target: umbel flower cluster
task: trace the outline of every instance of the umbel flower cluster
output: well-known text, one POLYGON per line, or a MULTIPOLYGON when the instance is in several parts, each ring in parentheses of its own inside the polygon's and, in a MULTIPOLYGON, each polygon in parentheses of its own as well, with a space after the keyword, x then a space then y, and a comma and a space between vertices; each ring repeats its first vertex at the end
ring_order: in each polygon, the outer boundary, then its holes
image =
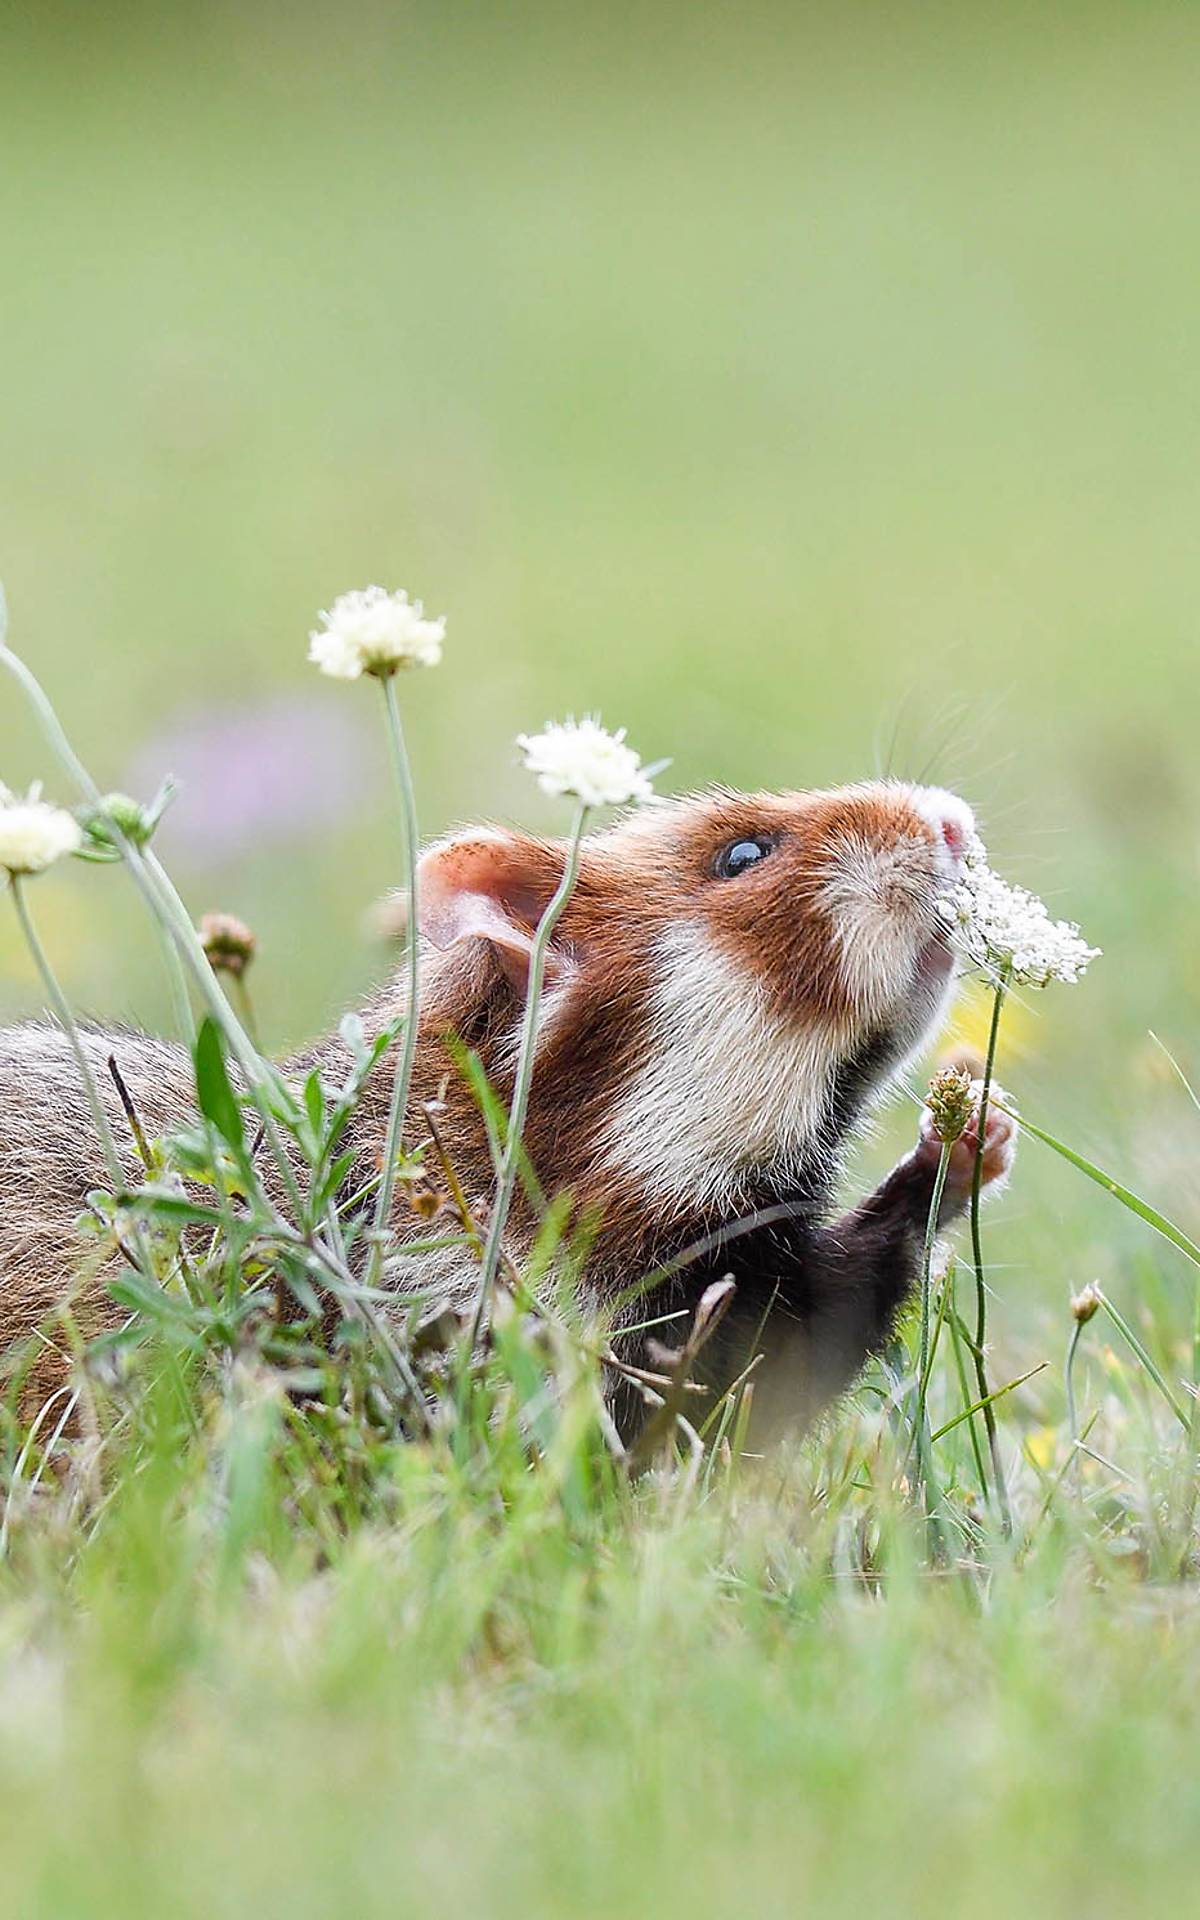
POLYGON ((26 876, 40 873, 59 859, 76 851, 82 842, 81 828, 72 814, 41 799, 41 786, 35 784, 25 796, 18 796, 0 784, 0 871, 6 870, 10 876, 26 876))
POLYGON ((519 734, 516 741, 526 770, 533 774, 542 790, 552 798, 571 796, 587 807, 620 806, 650 802, 654 797, 651 775, 654 769, 643 769, 640 757, 626 742, 624 728, 612 734, 591 717, 550 724, 538 735, 519 734))
POLYGON ((1024 888, 1008 884, 991 870, 983 842, 974 835, 966 849, 961 877, 948 897, 939 902, 939 912, 961 954, 991 974, 1005 973, 1015 984, 1044 988, 1052 979, 1074 985, 1101 950, 1086 945, 1076 924, 1053 920, 1044 902, 1024 888))
POLYGON ((330 678, 357 680, 365 674, 386 679, 402 668, 439 665, 445 633, 445 618, 426 619, 421 600, 411 600, 403 590, 390 592, 373 584, 364 589, 344 592, 319 617, 322 625, 310 634, 309 660, 330 678))

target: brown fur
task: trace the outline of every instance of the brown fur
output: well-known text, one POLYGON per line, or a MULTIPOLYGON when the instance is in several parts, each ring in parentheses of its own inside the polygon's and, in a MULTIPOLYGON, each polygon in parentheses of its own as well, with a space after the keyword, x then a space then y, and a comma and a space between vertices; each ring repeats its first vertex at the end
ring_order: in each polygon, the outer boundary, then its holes
MULTIPOLYGON (((593 1272, 602 1292, 624 1284, 714 1222, 687 1195, 651 1205, 634 1169, 614 1167, 607 1131, 620 1092, 633 1084, 655 1040, 654 1007, 664 942, 683 927, 753 984, 782 1032, 807 1035, 831 1073, 884 1031, 883 1078, 927 1028, 942 993, 941 975, 927 991, 915 973, 919 949, 936 939, 938 833, 906 787, 880 784, 832 793, 745 796, 721 791, 650 810, 588 839, 577 884, 555 936, 526 1139, 531 1160, 547 1190, 570 1189, 578 1210, 602 1223, 593 1272), (912 950, 913 980, 897 980, 894 1009, 877 991, 868 1006, 843 963, 828 883, 847 847, 864 846, 896 860, 894 908, 912 950), (779 838, 771 857, 732 881, 714 877, 714 858, 725 842, 762 832, 779 838)), ((422 1003, 408 1140, 424 1135, 423 1104, 446 1094, 440 1125, 472 1204, 485 1215, 493 1184, 488 1144, 474 1101, 453 1067, 447 1035, 477 1050, 501 1100, 511 1098, 528 940, 561 875, 565 850, 556 842, 488 831, 460 836, 425 855, 422 880, 422 1003)), ((84 1333, 112 1324, 119 1315, 74 1224, 100 1167, 73 1059, 58 1029, 33 1024, 0 1034, 0 1345, 53 1324, 54 1311, 73 1294, 84 1333)), ((180 1049, 138 1033, 89 1035, 87 1045, 131 1182, 139 1175, 128 1126, 105 1065, 113 1053, 148 1134, 157 1135, 188 1117, 192 1102, 190 1064, 180 1049)), ((387 1059, 366 1088, 349 1137, 363 1171, 379 1166, 393 1062, 387 1059)), ((298 1073, 318 1064, 336 1081, 350 1064, 337 1036, 322 1041, 284 1065, 298 1073)), ((813 1151, 824 1185, 860 1097, 846 1119, 832 1109, 813 1151)), ((368 1031, 393 1017, 401 1003, 393 982, 362 1009, 368 1031)), ((751 1160, 739 1172, 740 1190, 752 1201, 762 1169, 751 1160)), ((510 1237, 518 1251, 533 1222, 518 1205, 510 1237)), ((472 1275, 460 1270, 431 1278, 465 1290, 472 1275)), ((409 1232, 407 1201, 400 1194, 396 1224, 409 1232)), ((728 1083, 738 1061, 714 1061, 728 1083)))

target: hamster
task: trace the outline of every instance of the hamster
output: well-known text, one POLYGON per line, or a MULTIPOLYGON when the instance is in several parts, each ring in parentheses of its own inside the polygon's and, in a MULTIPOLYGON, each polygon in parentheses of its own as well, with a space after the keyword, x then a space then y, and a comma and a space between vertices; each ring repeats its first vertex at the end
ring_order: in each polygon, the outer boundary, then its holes
MULTIPOLYGON (((569 1190, 575 1215, 595 1230, 584 1283, 598 1306, 623 1298, 629 1325, 693 1304, 712 1279, 732 1273, 738 1290, 707 1363, 717 1385, 763 1349, 780 1418, 809 1421, 886 1341, 916 1276, 939 1152, 927 1129, 875 1193, 837 1220, 827 1218, 845 1151, 861 1119, 939 1026, 955 967, 936 905, 952 882, 975 825, 967 804, 943 790, 883 780, 828 791, 744 794, 720 788, 647 807, 584 840, 577 883, 550 943, 524 1144, 545 1193, 569 1190)), ((464 830, 427 848, 419 864, 421 987, 417 1054, 405 1143, 427 1138, 426 1103, 438 1102, 438 1129, 477 1217, 485 1220, 494 1183, 491 1149, 474 1097, 454 1065, 457 1049, 475 1049, 500 1100, 511 1098, 533 933, 563 873, 565 843, 490 826, 464 830)), ((0 1033, 0 1345, 34 1329, 74 1288, 86 1332, 117 1318, 99 1274, 84 1275, 74 1221, 99 1173, 89 1119, 67 1043, 56 1028, 32 1023, 0 1033)), ((190 1112, 191 1068, 182 1048, 125 1031, 85 1036, 120 1142, 129 1131, 104 1064, 113 1054, 147 1131, 163 1132, 190 1112)), ((467 1249, 405 1258, 402 1244, 388 1271, 396 1287, 471 1301, 478 1267, 467 1249)), ((392 1073, 386 1057, 367 1084, 346 1140, 357 1156, 348 1194, 379 1168, 392 1073)), ((982 1163, 986 1185, 1007 1177, 1016 1143, 1013 1121, 992 1107, 982 1163)), ((969 1131, 952 1156, 940 1221, 946 1226, 967 1204, 976 1141, 969 1131)), ((284 1072, 347 1071, 346 1044, 335 1034, 283 1063, 284 1072)), ((404 1009, 399 979, 372 995, 360 1011, 369 1035, 404 1009)), ((519 1195, 509 1224, 509 1250, 519 1262, 538 1223, 529 1199, 519 1195)), ((394 1221, 401 1240, 426 1232, 400 1196, 394 1221)), ((637 1334, 616 1345, 637 1361, 637 1334)), ((617 1394, 623 1427, 638 1416, 617 1394)))

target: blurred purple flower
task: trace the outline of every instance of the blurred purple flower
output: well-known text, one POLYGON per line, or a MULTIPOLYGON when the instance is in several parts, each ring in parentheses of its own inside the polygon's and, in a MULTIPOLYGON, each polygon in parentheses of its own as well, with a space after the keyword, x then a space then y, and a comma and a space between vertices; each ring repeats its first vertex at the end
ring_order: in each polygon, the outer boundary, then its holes
POLYGON ((165 849, 198 867, 218 865, 269 846, 299 841, 315 831, 329 830, 365 811, 378 776, 373 732, 351 706, 297 694, 268 699, 250 707, 211 706, 192 713, 142 743, 123 781, 133 793, 153 792, 166 773, 174 775, 181 789, 160 830, 165 849))

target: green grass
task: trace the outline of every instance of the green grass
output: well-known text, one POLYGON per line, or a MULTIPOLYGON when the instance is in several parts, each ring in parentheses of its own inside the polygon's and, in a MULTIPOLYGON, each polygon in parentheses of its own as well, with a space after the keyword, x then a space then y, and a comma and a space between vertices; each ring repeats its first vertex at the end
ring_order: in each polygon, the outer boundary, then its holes
MULTIPOLYGON (((1147 6, 799 10, 380 8, 46 10, 9 36, 0 81, 5 300, 0 561, 20 642, 106 785, 202 705, 247 715, 292 694, 362 733, 362 778, 347 810, 210 862, 162 844, 192 906, 242 911, 263 935, 255 986, 270 1045, 326 1024, 383 962, 357 931, 400 856, 369 700, 316 681, 302 658, 315 608, 368 577, 409 586, 450 619, 446 666, 412 686, 406 718, 426 829, 485 814, 551 823, 512 763, 511 735, 559 711, 599 708, 680 783, 804 784, 927 767, 979 803, 997 863, 1063 906, 1106 951, 1085 985, 1010 1010, 999 1071, 1030 1116, 1200 1240, 1197 1115, 1149 1031, 1198 1079, 1195 433, 1196 9, 1147 6)), ((1177 1423, 1104 1315, 1084 1329, 1077 1397, 1096 1459, 1067 1468, 1062 1369, 1069 1293, 1097 1278, 1176 1393, 1192 1374, 1193 1278, 1183 1256, 1031 1138, 1012 1189, 987 1222, 994 1384, 1050 1363, 1001 1405, 1025 1554, 987 1532, 967 1573, 929 1573, 899 1497, 847 1486, 877 1446, 870 1399, 796 1460, 717 1476, 705 1500, 662 1485, 569 1508, 535 1476, 480 1488, 414 1448, 393 1500, 319 1564, 310 1526, 290 1522, 278 1459, 231 1519, 220 1398, 206 1387, 200 1438, 109 1443, 100 1517, 49 1469, 0 1570, 0 1887, 18 1913, 472 1912, 905 1911, 1155 1914, 1188 1904, 1195 1879, 1196 1603, 1177 1423)), ((76 1004, 106 1016, 166 1020, 166 987, 134 899, 113 875, 87 871, 38 883, 38 924, 76 1004)), ((0 778, 54 778, 23 710, 0 690, 0 778)), ((10 915, 0 916, 0 1011, 28 1011, 39 999, 10 915)), ((902 1106, 859 1157, 863 1187, 912 1131, 902 1106)), ((960 1428, 938 1446, 964 1510, 971 1458, 960 1428)), ((948 1372, 930 1409, 935 1430, 957 1405, 948 1372)))
MULTIPOLYGON (((1004 1913, 1018 1895, 1029 1912, 1159 1913, 1188 1900, 1195 1864, 1198 1621, 1192 1592, 1117 1556, 1089 1561, 1065 1523, 1018 1569, 996 1542, 986 1582, 920 1571, 918 1535, 886 1500, 838 1528, 813 1498, 830 1473, 778 1462, 699 1508, 668 1483, 570 1518, 536 1478, 502 1510, 413 1451, 397 1468, 391 1524, 359 1531, 318 1570, 311 1540, 272 1512, 269 1472, 254 1511, 222 1504, 215 1478, 186 1471, 165 1447, 148 1450, 86 1545, 70 1520, 25 1529, 4 1579, 2 1873, 7 1902, 20 1913, 403 1912, 444 1904, 474 1914, 730 1911, 858 1913, 870 1901, 901 1912, 1004 1913), (874 1537, 886 1585, 862 1581, 859 1524, 874 1537)), ((243 1399, 242 1462, 263 1431, 243 1399)))

